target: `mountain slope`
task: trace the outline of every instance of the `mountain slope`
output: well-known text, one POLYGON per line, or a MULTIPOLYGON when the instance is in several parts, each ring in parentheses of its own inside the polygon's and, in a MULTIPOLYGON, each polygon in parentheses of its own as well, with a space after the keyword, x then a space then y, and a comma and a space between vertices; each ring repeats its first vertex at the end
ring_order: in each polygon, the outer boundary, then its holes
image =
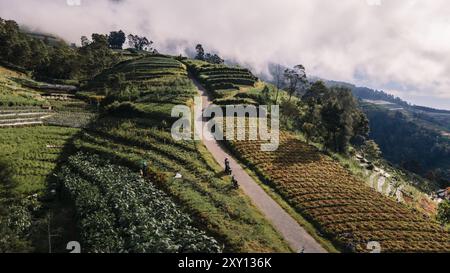
POLYGON ((421 175, 434 181, 442 188, 448 187, 450 182, 450 111, 412 105, 398 98, 383 92, 342 82, 326 81, 329 86, 343 86, 351 89, 354 96, 360 99, 360 104, 370 121, 370 137, 375 140, 380 147, 385 158, 400 167, 421 175))

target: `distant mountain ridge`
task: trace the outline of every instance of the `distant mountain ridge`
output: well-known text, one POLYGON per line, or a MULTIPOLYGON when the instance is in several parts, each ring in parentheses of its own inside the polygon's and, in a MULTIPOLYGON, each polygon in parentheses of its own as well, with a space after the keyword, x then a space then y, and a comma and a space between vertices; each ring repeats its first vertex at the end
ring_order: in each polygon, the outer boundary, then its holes
POLYGON ((440 109, 410 104, 410 103, 402 99, 391 94, 389 94, 381 90, 377 90, 365 87, 360 87, 353 84, 344 82, 329 80, 319 79, 324 81, 327 86, 337 86, 346 87, 352 90, 353 95, 358 99, 367 100, 380 100, 392 103, 413 110, 435 113, 450 114, 450 110, 440 109))

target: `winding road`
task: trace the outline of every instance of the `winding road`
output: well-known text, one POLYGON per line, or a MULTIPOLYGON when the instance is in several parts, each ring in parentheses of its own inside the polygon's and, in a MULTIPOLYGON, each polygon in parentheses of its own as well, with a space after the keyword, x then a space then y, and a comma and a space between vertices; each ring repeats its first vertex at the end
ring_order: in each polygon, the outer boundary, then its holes
MULTIPOLYGON (((224 167, 224 159, 228 158, 235 177, 244 193, 251 199, 253 203, 273 225, 275 228, 296 252, 311 253, 326 253, 326 250, 310 235, 301 227, 297 221, 293 218, 260 187, 256 181, 250 176, 245 171, 232 156, 227 153, 211 136, 203 137, 202 141, 212 155, 219 164, 224 167)), ((207 92, 200 83, 191 77, 192 80, 196 86, 201 97, 203 110, 210 105, 212 101, 207 92)))

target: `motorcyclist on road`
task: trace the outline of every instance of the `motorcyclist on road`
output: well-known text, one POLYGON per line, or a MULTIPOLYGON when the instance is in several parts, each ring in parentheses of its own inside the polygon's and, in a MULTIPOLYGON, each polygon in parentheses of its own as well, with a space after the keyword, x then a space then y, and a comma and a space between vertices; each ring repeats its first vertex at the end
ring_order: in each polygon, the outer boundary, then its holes
POLYGON ((236 189, 240 188, 239 187, 238 181, 236 180, 234 176, 232 176, 231 180, 233 188, 236 189))

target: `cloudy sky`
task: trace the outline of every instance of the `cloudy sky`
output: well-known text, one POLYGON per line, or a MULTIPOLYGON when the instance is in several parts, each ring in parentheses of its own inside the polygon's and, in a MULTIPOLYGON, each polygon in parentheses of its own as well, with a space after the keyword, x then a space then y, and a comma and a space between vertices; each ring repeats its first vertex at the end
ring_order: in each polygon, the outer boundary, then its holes
POLYGON ((0 17, 11 19, 42 31, 54 33, 71 42, 78 42, 81 35, 88 35, 93 32, 105 33, 117 29, 149 36, 161 52, 181 53, 185 47, 201 43, 208 49, 214 49, 226 58, 232 58, 252 66, 257 71, 264 71, 268 62, 278 62, 285 65, 305 64, 309 74, 329 79, 346 81, 378 89, 382 89, 416 104, 450 109, 450 2, 446 0, 234 0, 126 0, 119 1, 104 0, 0 0, 0 17))

